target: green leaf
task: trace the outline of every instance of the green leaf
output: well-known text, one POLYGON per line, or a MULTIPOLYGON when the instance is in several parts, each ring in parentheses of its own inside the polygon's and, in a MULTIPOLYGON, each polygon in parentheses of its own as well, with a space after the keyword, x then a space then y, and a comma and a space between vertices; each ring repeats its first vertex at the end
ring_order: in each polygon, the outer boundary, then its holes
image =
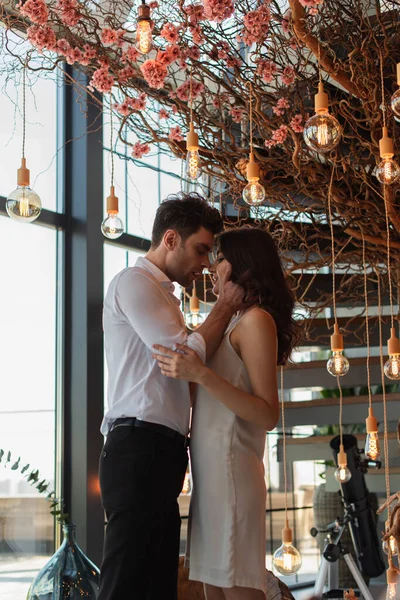
POLYGON ((0 449, 0 462, 1 462, 4 455, 4 450, 2 449, 0 449))
POLYGON ((29 463, 25 465, 21 470, 22 475, 24 473, 28 470, 28 469, 30 465, 29 463))
POLYGON ((9 451, 7 455, 6 464, 10 462, 11 460, 11 452, 9 451))
POLYGON ((19 468, 20 458, 20 456, 17 461, 11 466, 11 470, 17 470, 19 468))

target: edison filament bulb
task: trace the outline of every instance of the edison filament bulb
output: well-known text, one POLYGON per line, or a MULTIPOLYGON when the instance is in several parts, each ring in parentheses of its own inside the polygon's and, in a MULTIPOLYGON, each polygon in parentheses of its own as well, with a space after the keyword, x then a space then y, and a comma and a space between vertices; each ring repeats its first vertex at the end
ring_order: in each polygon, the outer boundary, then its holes
MULTIPOLYGON (((400 88, 392 95, 391 100, 391 108, 394 114, 394 116, 397 121, 400 120, 400 88)), ((397 83, 400 87, 400 63, 398 63, 397 66, 397 83)))
POLYGON ((150 7, 143 2, 139 7, 138 14, 138 18, 136 32, 136 48, 141 54, 145 54, 149 53, 152 48, 152 22, 150 18, 150 7))
POLYGON ((329 373, 333 376, 342 376, 348 373, 349 367, 349 361, 344 355, 342 351, 333 352, 332 357, 328 360, 327 365, 327 369, 329 373))
POLYGON ((275 552, 272 559, 273 565, 280 574, 285 575, 290 575, 295 573, 300 569, 302 562, 302 558, 300 553, 293 545, 293 538, 292 531, 288 525, 288 520, 286 520, 286 524, 282 531, 282 544, 275 552))
POLYGON ((187 153, 186 162, 186 173, 189 179, 193 181, 198 179, 201 174, 201 163, 199 153, 199 145, 198 136, 194 129, 194 125, 191 120, 190 124, 186 142, 187 153))
POLYGON ((340 483, 347 483, 351 478, 351 473, 347 466, 348 465, 341 465, 335 470, 334 475, 336 480, 340 483))
POLYGON ((384 372, 387 377, 392 380, 400 380, 400 342, 396 334, 395 328, 391 328, 391 336, 388 341, 388 353, 389 357, 384 366, 384 372))
POLYGON ((122 220, 118 216, 118 214, 111 213, 104 219, 101 225, 101 229, 104 236, 110 239, 116 239, 120 237, 124 231, 124 226, 122 220))
POLYGON ((319 82, 318 92, 315 96, 315 115, 308 119, 305 125, 303 132, 304 140, 308 147, 317 152, 323 153, 328 152, 335 148, 341 139, 342 131, 341 127, 338 121, 333 115, 329 114, 328 107, 328 96, 324 90, 323 83, 319 82))
POLYGON ((257 206, 263 203, 266 195, 264 187, 259 183, 259 167, 255 160, 253 152, 250 152, 249 162, 247 166, 247 176, 248 184, 244 188, 242 194, 243 199, 248 205, 253 206, 257 206))
POLYGON ((387 589, 386 600, 394 600, 396 596, 396 591, 398 576, 397 570, 394 566, 391 558, 388 559, 389 566, 386 572, 387 582, 387 589))
POLYGON ((192 294, 190 298, 190 311, 185 319, 187 327, 191 330, 195 330, 203 323, 204 319, 200 312, 200 305, 198 297, 196 292, 195 283, 193 283, 193 289, 192 294))
POLYGON ((380 162, 376 170, 376 176, 379 182, 386 185, 391 185, 398 181, 400 174, 400 168, 396 161, 391 158, 386 158, 380 162))
POLYGON ((6 209, 9 216, 15 221, 28 223, 32 222, 38 218, 42 209, 42 204, 40 198, 36 192, 29 187, 30 183, 30 174, 29 169, 26 168, 26 159, 22 158, 21 166, 17 172, 17 188, 7 197, 6 204, 6 209))
MULTIPOLYGON (((397 556, 398 552, 398 550, 396 542, 394 537, 390 536, 388 540, 383 540, 382 543, 382 549, 387 556, 389 553, 389 546, 390 548, 390 552, 391 556, 397 556)), ((386 531, 388 528, 388 523, 386 523, 386 531)))
POLYGON ((365 448, 364 453, 367 458, 374 461, 378 460, 380 457, 380 446, 378 434, 378 424, 376 419, 373 413, 372 407, 369 407, 369 412, 368 416, 366 420, 366 432, 367 432, 365 448))

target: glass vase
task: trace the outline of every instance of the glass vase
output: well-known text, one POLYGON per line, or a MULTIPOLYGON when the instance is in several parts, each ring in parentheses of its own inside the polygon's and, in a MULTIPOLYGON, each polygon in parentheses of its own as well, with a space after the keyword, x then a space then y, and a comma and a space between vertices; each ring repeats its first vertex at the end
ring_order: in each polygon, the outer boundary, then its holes
POLYGON ((27 600, 68 600, 97 599, 99 582, 99 570, 86 556, 75 541, 75 525, 63 525, 64 539, 60 547, 38 574, 32 583, 27 596, 27 600))

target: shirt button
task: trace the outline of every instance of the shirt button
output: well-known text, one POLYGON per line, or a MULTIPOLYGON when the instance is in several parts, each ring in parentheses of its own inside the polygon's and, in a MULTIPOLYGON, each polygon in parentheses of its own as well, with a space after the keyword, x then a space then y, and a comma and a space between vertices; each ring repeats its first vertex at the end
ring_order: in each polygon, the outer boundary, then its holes
POLYGON ((107 453, 105 450, 103 453, 103 454, 104 459, 107 455, 107 453))

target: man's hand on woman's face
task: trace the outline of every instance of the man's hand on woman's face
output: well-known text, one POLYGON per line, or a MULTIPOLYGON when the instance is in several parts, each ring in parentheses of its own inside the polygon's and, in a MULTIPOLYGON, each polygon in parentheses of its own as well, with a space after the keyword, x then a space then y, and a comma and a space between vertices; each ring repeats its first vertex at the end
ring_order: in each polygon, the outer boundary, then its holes
POLYGON ((219 291, 218 302, 225 306, 230 307, 232 314, 240 310, 246 309, 254 304, 258 303, 258 296, 254 295, 247 298, 245 291, 242 286, 234 283, 230 280, 232 269, 230 265, 229 267, 220 278, 219 283, 219 291))

